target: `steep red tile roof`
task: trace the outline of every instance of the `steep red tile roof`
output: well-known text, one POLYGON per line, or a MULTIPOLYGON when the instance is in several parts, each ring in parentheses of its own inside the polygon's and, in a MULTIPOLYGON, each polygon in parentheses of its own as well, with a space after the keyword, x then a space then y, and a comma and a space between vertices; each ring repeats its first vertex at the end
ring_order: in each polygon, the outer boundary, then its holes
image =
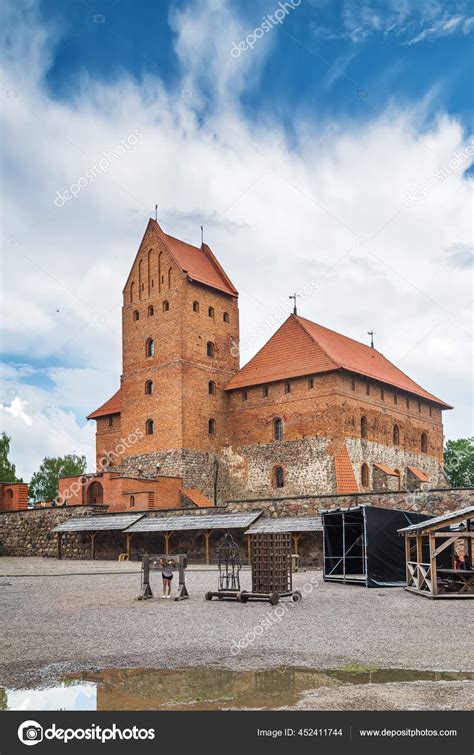
POLYGON ((200 491, 193 489, 182 489, 182 493, 197 506, 200 508, 214 507, 214 504, 205 496, 200 491))
POLYGON ((180 268, 187 274, 190 279, 234 296, 239 294, 207 244, 197 247, 176 238, 164 232, 155 220, 150 220, 152 226, 165 242, 169 251, 180 268))
POLYGON ((342 494, 359 493, 359 488, 357 483, 348 451, 345 445, 335 453, 336 487, 337 493, 342 494))
POLYGON ((415 475, 420 481, 424 482, 428 482, 430 480, 429 479, 426 473, 422 470, 416 467, 411 466, 407 466, 407 469, 415 475))
POLYGON ((386 474, 390 476, 394 476, 399 477, 398 473, 392 468, 384 464, 380 463, 374 463, 374 466, 386 474))
POLYGON ((96 419, 96 418, 113 414, 119 414, 121 411, 121 389, 119 389, 114 395, 101 406, 96 410, 86 417, 89 419, 96 419))
POLYGON ((375 349, 329 329, 296 315, 291 315, 262 348, 226 385, 227 390, 339 369, 344 369, 374 379, 431 401, 444 408, 453 408, 422 388, 375 349))

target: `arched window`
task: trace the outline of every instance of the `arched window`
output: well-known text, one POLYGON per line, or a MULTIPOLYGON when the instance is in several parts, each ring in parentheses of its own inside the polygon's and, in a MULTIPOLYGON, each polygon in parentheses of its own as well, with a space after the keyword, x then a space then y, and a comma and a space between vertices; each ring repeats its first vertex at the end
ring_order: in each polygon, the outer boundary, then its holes
POLYGON ((351 390, 354 391, 356 390, 356 382, 355 378, 352 378, 351 381, 351 390))
POLYGON ((370 384, 367 380, 366 387, 366 395, 370 395, 370 384))
POLYGON ((151 380, 147 380, 145 383, 145 393, 146 395, 150 395, 153 394, 153 381, 151 380))
POLYGON ((383 388, 381 388, 380 394, 382 402, 383 400, 384 402, 385 396, 385 392, 383 388))
POLYGON ((165 312, 169 311, 170 307, 169 303, 166 299, 164 302, 163 300, 163 304, 162 306, 163 312, 165 312))
POLYGON ((216 384, 215 382, 211 380, 208 384, 208 393, 211 395, 215 395, 216 393, 216 384))
POLYGON ((133 321, 138 321, 139 319, 139 310, 134 310, 133 313, 133 321))
POLYGON ((155 353, 155 348, 154 341, 152 338, 148 338, 146 342, 146 356, 149 357, 153 357, 155 353))
POLYGON ((364 463, 361 468, 361 483, 362 487, 368 488, 369 486, 369 471, 368 464, 364 463))
POLYGON ((87 504, 103 504, 103 488, 100 482, 94 480, 89 486, 87 493, 87 504))
POLYGON ((243 391, 242 389, 242 393, 241 395, 242 401, 246 401, 248 398, 248 392, 245 388, 243 391))
POLYGON ((223 320, 225 323, 229 323, 229 316, 228 312, 224 312, 223 315, 223 320))
POLYGON ((13 497, 13 490, 9 488, 5 492, 5 497, 7 500, 8 501, 12 501, 13 497))
POLYGON ((212 357, 216 356, 215 355, 215 345, 213 342, 209 341, 208 343, 207 341, 207 356, 212 357))
POLYGON ((266 398, 268 397, 269 393, 268 388, 267 386, 263 386, 262 393, 263 397, 266 398))
POLYGON ((214 318, 215 314, 215 311, 213 307, 211 306, 209 306, 208 309, 208 316, 212 318, 214 318))
POLYGON ((362 416, 360 422, 360 428, 361 438, 363 439, 367 439, 367 420, 365 416, 362 416))
POLYGON ((398 404, 398 397, 397 393, 394 393, 394 404, 398 404))
POLYGON ((312 377, 311 376, 308 380, 308 389, 314 389, 314 378, 312 377))
POLYGON ((279 441, 283 439, 283 423, 281 419, 281 418, 276 417, 273 421, 273 436, 274 440, 279 441))
POLYGON ((420 442, 421 448, 421 452, 426 453, 428 449, 428 438, 426 433, 422 433, 421 436, 421 444, 420 442))
POLYGON ((200 311, 199 303, 198 301, 194 301, 193 304, 193 311, 197 313, 200 311))
POLYGON ((151 435, 154 434, 154 422, 152 419, 148 419, 145 426, 146 428, 146 433, 147 435, 151 435))
POLYGON ((208 422, 208 434, 211 435, 215 435, 216 433, 216 423, 215 419, 211 418, 210 418, 208 422))
POLYGON ((284 390, 285 394, 287 394, 291 392, 291 385, 288 381, 286 384, 285 382, 284 390))
POLYGON ((393 428, 393 444, 395 445, 399 445, 400 441, 400 434, 398 425, 395 424, 393 428))
POLYGON ((154 314, 154 308, 151 304, 150 306, 148 306, 147 312, 148 316, 153 316, 154 314))
POLYGON ((130 303, 133 303, 134 299, 134 296, 135 284, 133 281, 130 286, 130 303))
POLYGON ((409 409, 410 409, 410 401, 408 396, 406 396, 406 408, 409 409))
POLYGON ((173 269, 170 267, 168 271, 168 288, 171 289, 173 285, 173 269))
POLYGON ((283 467, 279 466, 275 466, 272 473, 272 478, 273 486, 277 488, 284 488, 284 472, 283 467))
POLYGON ((135 506, 135 496, 133 495, 130 496, 130 500, 129 502, 130 508, 134 508, 135 506))

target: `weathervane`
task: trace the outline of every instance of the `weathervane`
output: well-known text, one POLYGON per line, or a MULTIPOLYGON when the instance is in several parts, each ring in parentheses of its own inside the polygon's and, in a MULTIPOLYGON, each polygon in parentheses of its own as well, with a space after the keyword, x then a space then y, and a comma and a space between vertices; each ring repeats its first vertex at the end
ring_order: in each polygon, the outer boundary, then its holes
POLYGON ((371 336, 371 348, 374 348, 374 339, 375 331, 372 330, 367 332, 367 334, 371 336))
POLYGON ((289 299, 293 299, 294 301, 293 315, 297 315, 297 298, 301 295, 296 292, 294 294, 289 296, 289 299))

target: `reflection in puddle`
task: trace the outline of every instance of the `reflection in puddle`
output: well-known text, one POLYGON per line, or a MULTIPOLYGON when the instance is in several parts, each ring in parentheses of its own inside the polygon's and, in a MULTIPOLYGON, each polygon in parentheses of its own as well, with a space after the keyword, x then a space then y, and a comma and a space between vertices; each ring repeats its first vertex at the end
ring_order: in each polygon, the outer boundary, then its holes
POLYGON ((474 673, 417 671, 390 669, 315 670, 302 668, 285 668, 262 671, 243 671, 237 672, 220 669, 199 667, 179 670, 110 669, 95 673, 85 672, 68 675, 67 680, 55 686, 24 690, 0 690, 0 709, 21 710, 208 710, 232 708, 274 708, 294 706, 304 693, 317 688, 397 682, 473 680, 474 673))

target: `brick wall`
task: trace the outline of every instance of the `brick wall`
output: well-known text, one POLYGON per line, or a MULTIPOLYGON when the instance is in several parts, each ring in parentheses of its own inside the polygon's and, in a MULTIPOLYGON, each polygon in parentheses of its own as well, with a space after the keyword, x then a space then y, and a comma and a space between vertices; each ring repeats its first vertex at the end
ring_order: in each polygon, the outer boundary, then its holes
POLYGON ((29 486, 25 483, 0 483, 0 511, 7 511, 27 509, 28 505, 28 496, 29 486))

